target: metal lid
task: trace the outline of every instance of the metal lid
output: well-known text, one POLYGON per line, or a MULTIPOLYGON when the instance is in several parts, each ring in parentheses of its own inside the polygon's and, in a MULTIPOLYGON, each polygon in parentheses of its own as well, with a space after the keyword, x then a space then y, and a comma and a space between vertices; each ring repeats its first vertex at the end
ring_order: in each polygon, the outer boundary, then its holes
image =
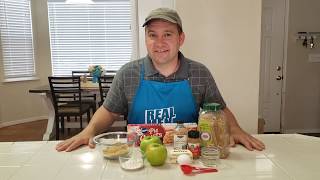
POLYGON ((192 130, 188 131, 188 137, 191 138, 199 138, 200 134, 199 131, 195 130, 192 130))

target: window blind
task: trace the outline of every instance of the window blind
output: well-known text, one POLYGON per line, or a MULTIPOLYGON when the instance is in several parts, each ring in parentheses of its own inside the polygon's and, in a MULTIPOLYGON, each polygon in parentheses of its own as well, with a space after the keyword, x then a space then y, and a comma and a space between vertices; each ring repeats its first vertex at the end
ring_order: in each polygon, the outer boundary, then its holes
POLYGON ((48 0, 48 12, 50 32, 51 56, 53 75, 70 75, 72 70, 88 70, 89 65, 102 65, 107 70, 118 70, 124 64, 130 61, 132 50, 132 35, 130 27, 131 23, 131 4, 130 0, 97 0, 89 4, 72 4, 57 0, 48 0))
POLYGON ((0 0, 0 26, 1 52, 4 72, 4 76, 6 80, 10 79, 19 78, 31 77, 35 76, 34 54, 33 50, 32 29, 31 11, 30 4, 30 0, 0 0))

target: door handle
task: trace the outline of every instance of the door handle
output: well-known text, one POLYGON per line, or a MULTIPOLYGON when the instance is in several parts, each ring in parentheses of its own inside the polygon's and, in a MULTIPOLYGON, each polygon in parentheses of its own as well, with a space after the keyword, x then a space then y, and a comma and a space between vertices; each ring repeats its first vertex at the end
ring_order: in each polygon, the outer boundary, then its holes
POLYGON ((278 76, 277 75, 276 80, 282 80, 283 78, 283 76, 278 76))
POLYGON ((281 69, 281 66, 277 66, 276 69, 278 71, 282 70, 281 69))

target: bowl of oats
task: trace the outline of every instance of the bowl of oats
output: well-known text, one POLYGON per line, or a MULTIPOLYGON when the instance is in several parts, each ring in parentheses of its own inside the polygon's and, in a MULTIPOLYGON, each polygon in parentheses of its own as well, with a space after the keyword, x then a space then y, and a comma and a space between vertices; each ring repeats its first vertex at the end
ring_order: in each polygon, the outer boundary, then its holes
POLYGON ((93 138, 93 142, 95 143, 96 147, 101 153, 104 158, 109 159, 117 160, 120 156, 124 156, 131 153, 132 149, 134 146, 137 139, 137 138, 136 134, 124 132, 109 132, 107 133, 99 134, 93 138))

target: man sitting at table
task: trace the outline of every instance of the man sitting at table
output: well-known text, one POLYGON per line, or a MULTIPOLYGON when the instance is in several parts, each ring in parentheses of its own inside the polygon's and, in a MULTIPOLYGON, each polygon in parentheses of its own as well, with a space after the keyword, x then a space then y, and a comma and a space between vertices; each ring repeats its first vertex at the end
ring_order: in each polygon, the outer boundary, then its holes
POLYGON ((198 114, 200 107, 206 102, 216 102, 221 104, 226 115, 230 131, 232 147, 237 143, 243 144, 249 150, 263 150, 265 147, 262 142, 250 135, 240 128, 233 114, 226 105, 221 95, 209 70, 202 64, 184 57, 179 50, 184 43, 185 35, 182 28, 181 20, 176 11, 166 8, 159 8, 152 11, 145 20, 143 27, 145 27, 145 39, 148 55, 141 59, 127 63, 119 70, 114 79, 110 90, 102 106, 96 112, 88 125, 83 131, 71 138, 60 143, 55 147, 59 151, 71 151, 84 144, 94 147, 90 140, 96 135, 103 132, 109 127, 120 114, 124 114, 128 115, 128 124, 150 123, 161 122, 169 123, 178 120, 182 120, 185 122, 197 122, 198 114), (153 113, 146 113, 155 109, 170 110, 171 115, 162 119, 159 117, 151 117, 153 113))

